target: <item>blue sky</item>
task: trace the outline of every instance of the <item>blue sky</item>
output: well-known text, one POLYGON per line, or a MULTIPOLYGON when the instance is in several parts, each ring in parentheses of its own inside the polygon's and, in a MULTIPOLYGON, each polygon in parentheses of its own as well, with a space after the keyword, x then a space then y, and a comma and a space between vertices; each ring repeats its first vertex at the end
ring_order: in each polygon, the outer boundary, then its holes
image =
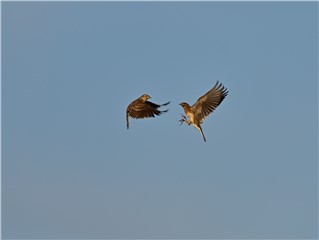
POLYGON ((318 2, 177 2, 118 2, 2 2, 2 238, 65 238, 191 238, 232 239, 273 238, 318 238, 318 2), (202 127, 207 139, 206 144, 195 127, 178 124, 183 109, 177 104, 183 101, 192 104, 215 84, 218 79, 228 88, 229 94, 216 111, 204 121, 202 127), (154 119, 131 120, 130 130, 126 130, 125 113, 127 105, 143 93, 148 93, 157 104, 171 101, 168 112, 154 119))

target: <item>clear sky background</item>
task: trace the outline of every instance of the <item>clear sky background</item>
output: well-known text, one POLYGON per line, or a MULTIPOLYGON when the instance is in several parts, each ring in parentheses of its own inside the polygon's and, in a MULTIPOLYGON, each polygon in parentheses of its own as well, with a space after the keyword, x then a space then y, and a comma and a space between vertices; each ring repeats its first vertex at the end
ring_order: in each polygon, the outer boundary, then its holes
POLYGON ((144 2, 77 2, 2 2, 2 238, 90 238, 318 238, 318 232, 318 41, 318 2, 285 2, 201 2, 158 3, 144 2), (202 125, 207 141, 203 141, 199 132, 193 126, 179 125, 178 121, 183 110, 178 104, 183 101, 192 104, 215 84, 218 79, 228 88, 229 94, 221 105, 202 125), (147 92, 157 104, 171 101, 168 112, 154 119, 131 120, 131 128, 126 130, 125 113, 127 104, 147 92))

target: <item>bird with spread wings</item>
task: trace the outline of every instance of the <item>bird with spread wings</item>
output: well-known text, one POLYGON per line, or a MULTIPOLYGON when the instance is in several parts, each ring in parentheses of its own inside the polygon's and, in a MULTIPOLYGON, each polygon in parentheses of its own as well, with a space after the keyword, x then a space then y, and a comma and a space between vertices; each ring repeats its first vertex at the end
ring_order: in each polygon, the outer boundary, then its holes
POLYGON ((204 141, 206 142, 205 136, 201 127, 201 125, 206 117, 214 111, 221 103, 228 94, 227 88, 225 88, 222 83, 217 82, 212 89, 211 89, 197 100, 192 106, 185 102, 180 103, 180 106, 182 106, 187 117, 182 114, 182 119, 178 121, 182 124, 181 125, 185 122, 189 125, 191 124, 200 132, 202 136, 204 141))
POLYGON ((154 117, 168 111, 168 110, 169 109, 161 111, 157 109, 161 107, 161 106, 165 106, 169 104, 171 102, 169 102, 162 104, 156 104, 147 100, 151 98, 148 94, 144 94, 129 104, 126 110, 126 115, 127 129, 129 129, 129 117, 137 119, 154 117))

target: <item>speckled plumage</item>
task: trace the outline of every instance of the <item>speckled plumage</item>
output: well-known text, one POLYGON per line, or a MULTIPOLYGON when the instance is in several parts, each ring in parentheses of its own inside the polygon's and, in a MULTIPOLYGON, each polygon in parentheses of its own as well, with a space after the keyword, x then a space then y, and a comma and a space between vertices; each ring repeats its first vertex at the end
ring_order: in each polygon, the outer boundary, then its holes
POLYGON ((129 104, 126 110, 126 115, 127 129, 129 129, 129 117, 137 119, 144 118, 155 117, 155 116, 168 111, 168 109, 162 111, 158 110, 159 107, 164 106, 169 104, 171 102, 168 102, 164 104, 158 105, 147 100, 151 98, 148 94, 143 94, 143 95, 129 104))
POLYGON ((188 125, 192 124, 201 134, 206 143, 206 139, 200 124, 203 123, 204 119, 216 109, 221 103, 228 94, 227 88, 225 88, 222 84, 217 81, 213 88, 211 89, 197 100, 192 106, 185 102, 179 103, 183 108, 186 115, 187 115, 188 119, 183 114, 181 121, 180 119, 181 124, 185 121, 188 125))

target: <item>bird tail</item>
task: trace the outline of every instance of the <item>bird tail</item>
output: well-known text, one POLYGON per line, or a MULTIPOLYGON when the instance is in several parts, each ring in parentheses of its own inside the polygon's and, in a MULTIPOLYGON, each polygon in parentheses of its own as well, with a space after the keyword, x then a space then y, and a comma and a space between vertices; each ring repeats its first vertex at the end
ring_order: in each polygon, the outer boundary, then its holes
POLYGON ((129 129, 129 116, 127 111, 126 116, 127 129, 129 129))
POLYGON ((204 134, 200 125, 199 124, 197 129, 200 131, 200 132, 202 136, 204 141, 206 142, 206 139, 204 134))

